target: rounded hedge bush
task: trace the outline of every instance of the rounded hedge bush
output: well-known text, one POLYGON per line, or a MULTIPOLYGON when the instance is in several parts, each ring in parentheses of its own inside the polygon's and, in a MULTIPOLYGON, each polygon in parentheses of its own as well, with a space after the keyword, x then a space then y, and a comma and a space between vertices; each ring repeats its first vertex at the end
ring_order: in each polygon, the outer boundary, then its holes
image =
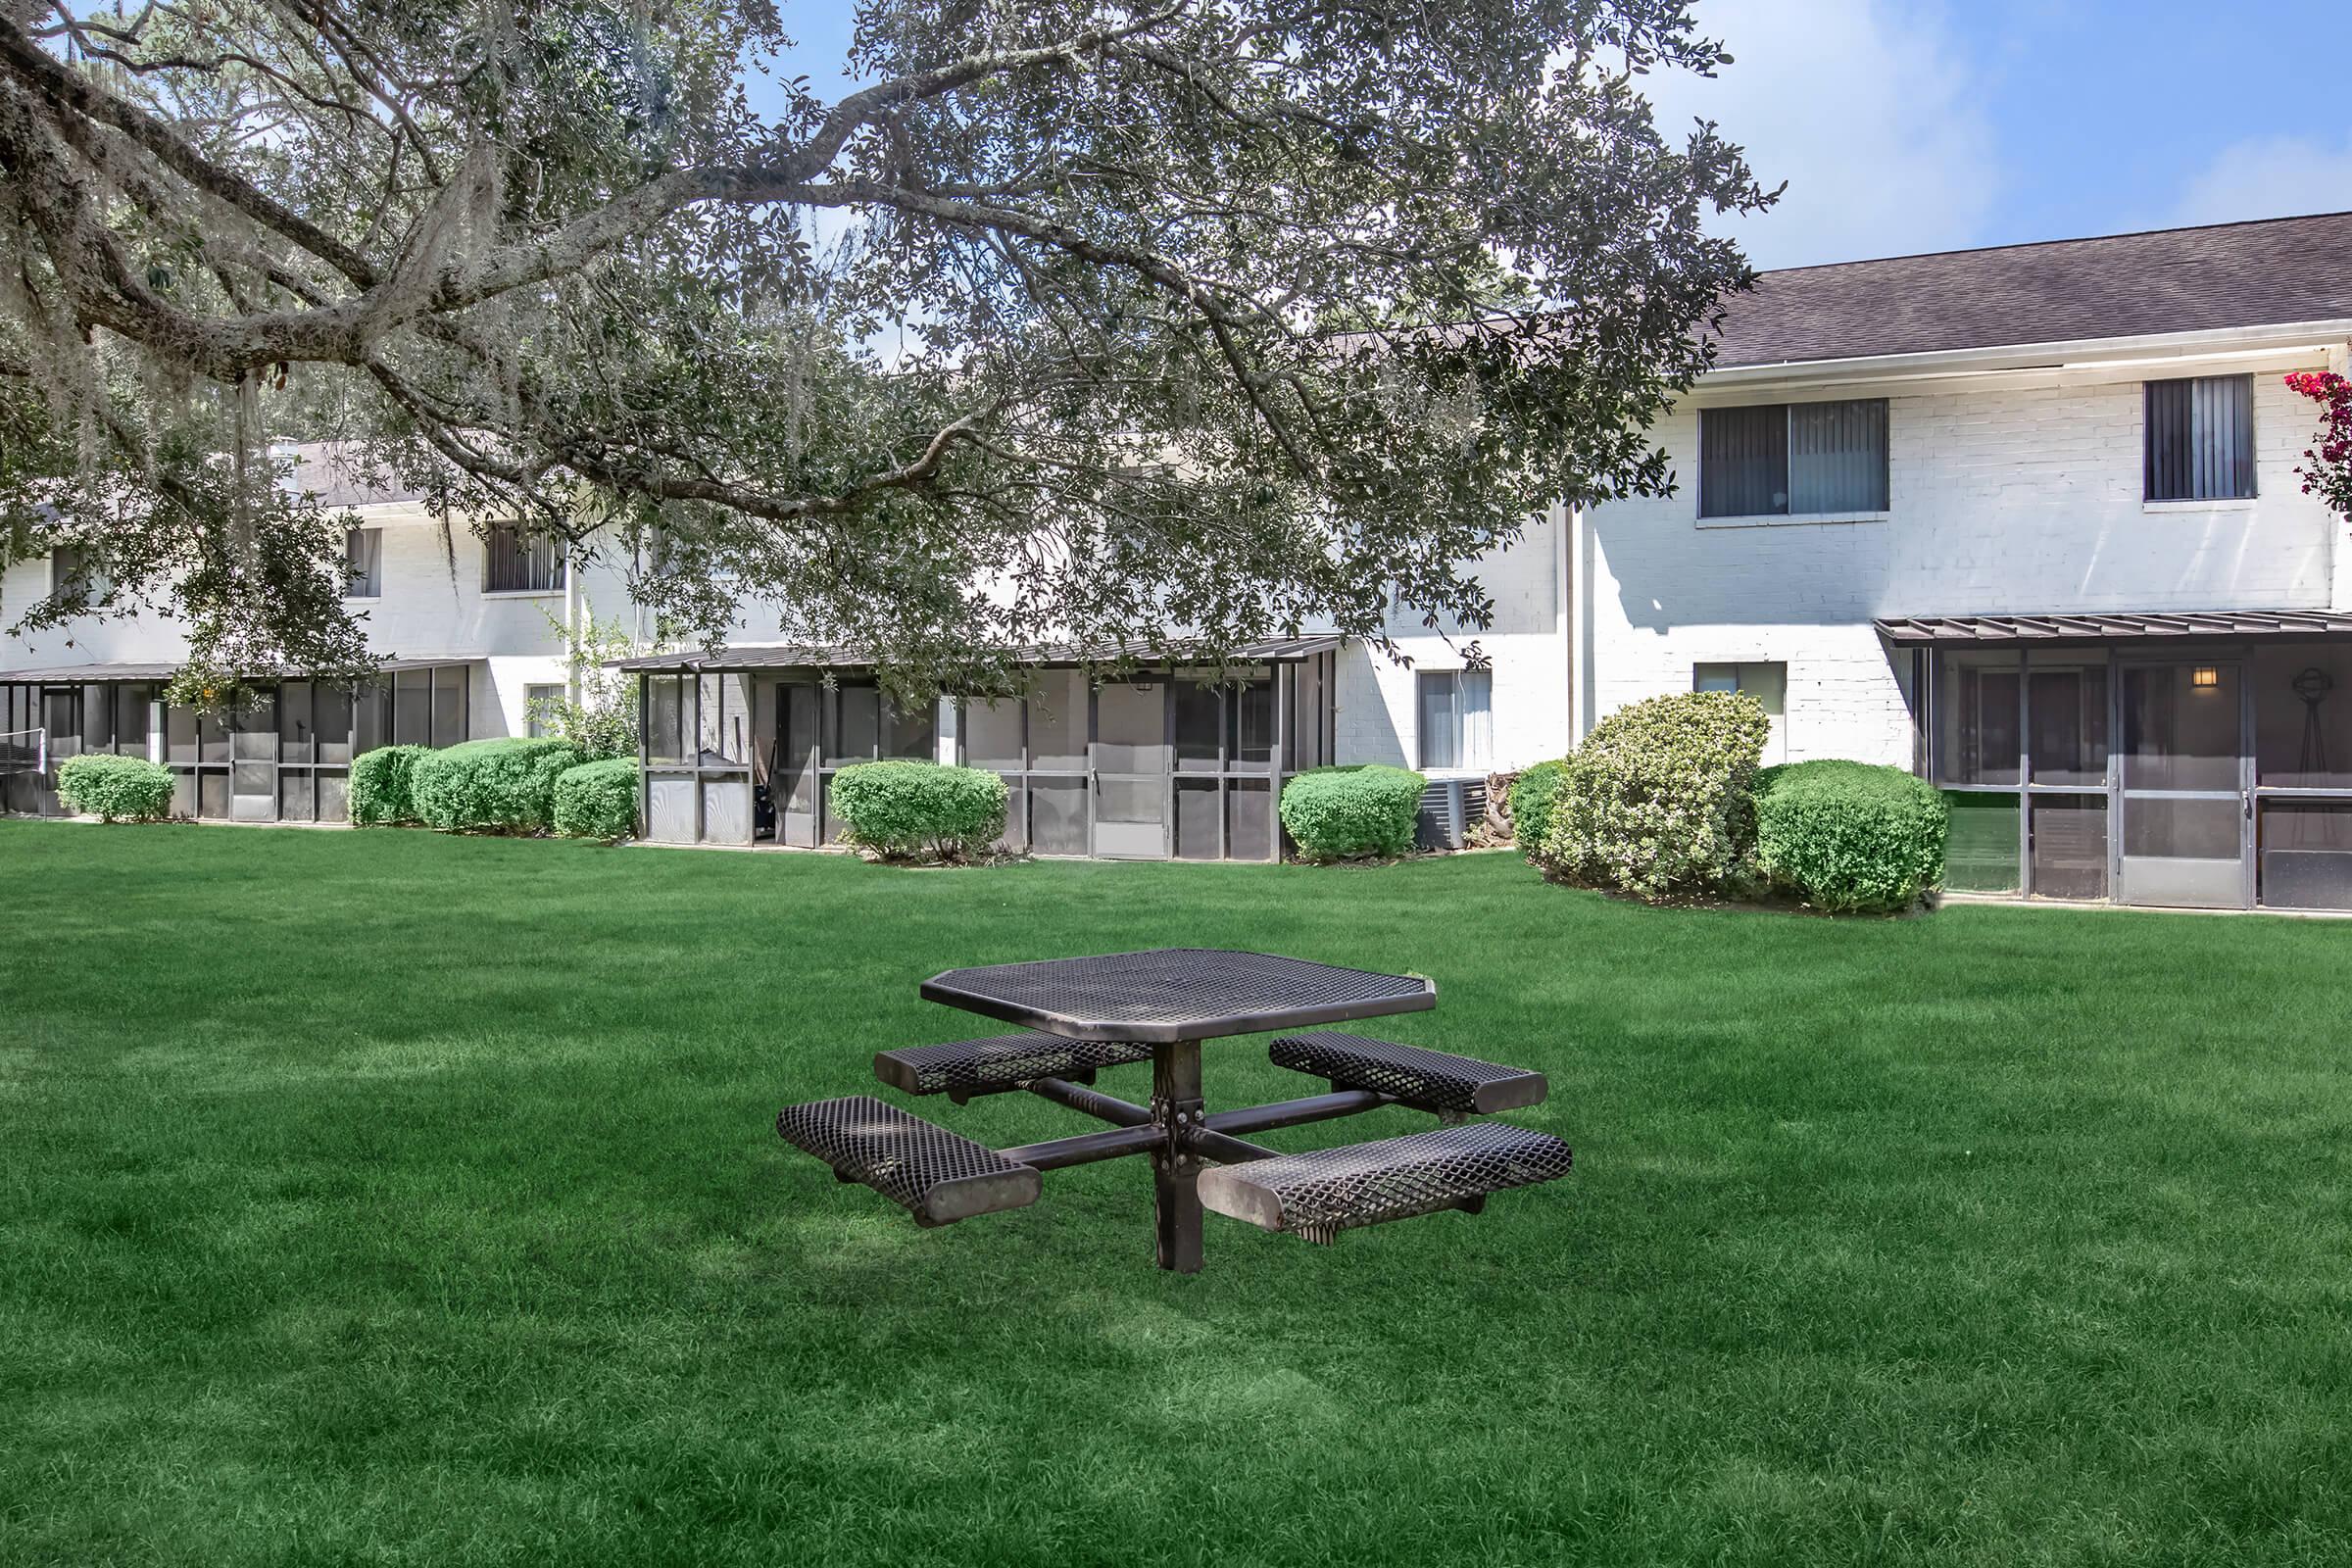
POLYGON ((545 830, 553 820, 555 783, 564 772, 588 760, 582 749, 570 740, 550 737, 485 739, 430 751, 416 760, 411 774, 411 791, 417 816, 429 827, 454 832, 527 833, 545 830))
POLYGON ((1844 760, 1817 760, 1765 769, 1756 780, 1757 862, 1777 888, 1830 912, 1897 911, 1910 907, 1942 880, 1949 812, 1939 792, 1904 770, 1844 760))
POLYGON ((58 797, 74 812, 95 815, 107 822, 158 820, 169 814, 175 781, 172 768, 140 758, 93 753, 65 759, 58 768, 58 797))
POLYGON ((1654 698, 1620 709, 1603 719, 1567 762, 1536 858, 1547 873, 1563 880, 1655 899, 1709 894, 1732 888, 1749 874, 1754 833, 1753 784, 1770 721, 1753 698, 1737 693, 1688 693, 1654 698))
POLYGON ((985 852, 1004 834, 1008 791, 1003 776, 985 769, 904 759, 852 764, 835 774, 828 808, 846 824, 847 841, 888 858, 962 859, 985 852))
POLYGON ((1510 786, 1507 801, 1514 842, 1533 859, 1549 827, 1554 802, 1568 765, 1566 759, 1539 762, 1521 772, 1510 786))
POLYGON ((1414 848, 1419 803, 1427 782, 1421 773, 1383 764, 1324 766, 1298 774, 1282 789, 1280 818, 1303 858, 1317 861, 1405 855, 1414 848))
POLYGON ((374 749, 359 755, 352 762, 349 783, 349 816, 354 825, 415 824, 420 821, 412 792, 414 764, 431 749, 418 745, 398 745, 374 749))
POLYGON ((608 758, 570 767, 558 776, 553 797, 552 823, 557 833, 571 837, 615 840, 633 836, 637 830, 640 784, 639 765, 634 758, 608 758))

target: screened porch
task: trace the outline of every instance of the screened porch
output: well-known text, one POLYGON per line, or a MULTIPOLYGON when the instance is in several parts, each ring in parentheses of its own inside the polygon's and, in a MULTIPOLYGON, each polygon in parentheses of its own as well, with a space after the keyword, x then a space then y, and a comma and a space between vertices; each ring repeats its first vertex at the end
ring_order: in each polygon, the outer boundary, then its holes
POLYGON ((47 768, 0 775, 0 810, 42 815, 64 814, 56 793, 56 767, 72 756, 102 752, 141 757, 169 765, 174 773, 172 815, 252 822, 341 822, 348 819, 349 765, 354 755, 388 744, 450 745, 468 738, 469 671, 467 664, 396 661, 369 682, 285 679, 258 686, 256 702, 230 714, 211 714, 164 702, 164 693, 177 666, 115 664, 0 673, 0 733, 41 729, 46 739, 47 768))
POLYGON ((2239 612, 2084 617, 1957 617, 1880 624, 1895 643, 1915 648, 1923 769, 1952 807, 1947 884, 1951 890, 2182 907, 2352 909, 2352 619, 2316 612, 2239 612))
POLYGON ((889 757, 956 762, 1000 772, 1009 787, 1005 848, 1043 855, 1144 858, 1273 859, 1283 851, 1276 802, 1283 779, 1333 760, 1337 637, 1256 644, 1220 670, 1170 664, 1102 679, 1079 654, 1042 661, 1022 697, 949 699, 912 712, 897 709, 863 663, 804 649, 744 649, 622 662, 640 674, 642 820, 657 841, 816 848, 841 842, 842 825, 828 804, 840 768, 889 757))

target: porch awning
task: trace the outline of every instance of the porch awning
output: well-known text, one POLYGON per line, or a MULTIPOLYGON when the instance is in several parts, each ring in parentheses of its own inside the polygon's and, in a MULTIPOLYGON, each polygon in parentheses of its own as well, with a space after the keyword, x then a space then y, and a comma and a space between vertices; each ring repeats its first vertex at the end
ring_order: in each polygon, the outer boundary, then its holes
POLYGON ((131 682, 168 680, 177 672, 178 664, 133 663, 91 663, 74 666, 0 671, 0 684, 59 684, 82 682, 131 682))
MULTIPOLYGON (((93 662, 79 665, 17 670, 0 670, 0 684, 51 684, 169 681, 183 667, 178 663, 93 662)), ((453 656, 441 659, 383 659, 376 662, 376 669, 382 673, 470 662, 468 656, 453 656)), ((282 671, 256 672, 256 679, 304 679, 305 674, 282 671)))
POLYGON ((1981 643, 2020 643, 2065 639, 2121 640, 2200 637, 2289 637, 2352 633, 2352 612, 2318 611, 2221 611, 1889 617, 1874 621, 1877 630, 1894 644, 1911 646, 1981 643))
MULTIPOLYGON (((789 668, 866 669, 874 666, 870 654, 839 646, 804 645, 741 645, 712 650, 698 650, 644 656, 610 662, 608 667, 628 671, 661 672, 709 672, 789 668)), ((1011 657, 1015 663, 1065 666, 1113 662, 1123 659, 1184 662, 1189 645, 1179 641, 1155 646, 1138 643, 1090 646, 1058 644, 1017 651, 1011 657)), ((1297 662, 1339 649, 1348 640, 1338 634, 1252 642, 1228 651, 1235 662, 1254 663, 1297 662)))

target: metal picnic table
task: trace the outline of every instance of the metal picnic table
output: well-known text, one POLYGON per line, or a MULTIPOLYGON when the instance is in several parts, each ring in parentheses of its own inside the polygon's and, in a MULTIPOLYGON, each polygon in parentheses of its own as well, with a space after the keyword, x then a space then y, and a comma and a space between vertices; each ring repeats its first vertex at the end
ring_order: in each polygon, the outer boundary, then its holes
POLYGON ((1026 1032, 879 1053, 876 1077, 909 1095, 946 1094, 958 1104, 984 1094, 1024 1091, 1110 1124, 1107 1129, 996 1151, 866 1095, 785 1107, 777 1119, 781 1137, 831 1164, 839 1180, 862 1182, 906 1206, 925 1226, 1034 1202, 1045 1171, 1122 1156, 1149 1155, 1153 1169, 1158 1264, 1185 1273, 1201 1267, 1203 1208, 1329 1244, 1338 1230, 1454 1208, 1478 1212, 1489 1193, 1565 1176, 1573 1156, 1552 1135, 1466 1117, 1541 1102, 1548 1089, 1542 1073, 1315 1027, 1435 1007, 1434 982, 1257 953, 1174 949, 948 970, 922 983, 922 997, 1020 1027, 1026 1032), (1274 1063, 1327 1080, 1327 1093, 1211 1112, 1203 1096, 1201 1044, 1208 1039, 1279 1030, 1274 1063), (1434 1112, 1443 1125, 1395 1139, 1291 1155, 1247 1140, 1248 1135, 1370 1111, 1394 1103, 1434 1112), (1151 1062, 1149 1105, 1092 1088, 1099 1069, 1151 1062))

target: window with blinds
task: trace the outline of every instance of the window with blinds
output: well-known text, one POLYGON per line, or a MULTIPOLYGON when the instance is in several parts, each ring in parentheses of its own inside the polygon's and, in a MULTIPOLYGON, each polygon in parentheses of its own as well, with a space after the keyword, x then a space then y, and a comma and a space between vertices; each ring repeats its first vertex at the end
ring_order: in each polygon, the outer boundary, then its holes
POLYGON ((563 541, 549 536, 526 534, 512 525, 498 524, 488 530, 485 585, 486 592, 554 592, 564 586, 564 563, 563 541))
POLYGON ((1492 764, 1492 673, 1486 670, 1423 671, 1417 677, 1419 731, 1419 765, 1426 769, 1485 769, 1492 764))
POLYGON ((2144 499, 2151 501, 2186 501, 2253 498, 2256 492, 2253 447, 2253 376, 2237 375, 2158 380, 2145 382, 2144 499))
POLYGON ((1882 399, 1701 410, 1700 418, 1699 514, 1702 518, 1880 513, 1888 510, 1887 403, 1882 399))
POLYGON ((381 557, 382 529, 370 527, 354 527, 346 531, 346 598, 372 599, 381 596, 381 557))

